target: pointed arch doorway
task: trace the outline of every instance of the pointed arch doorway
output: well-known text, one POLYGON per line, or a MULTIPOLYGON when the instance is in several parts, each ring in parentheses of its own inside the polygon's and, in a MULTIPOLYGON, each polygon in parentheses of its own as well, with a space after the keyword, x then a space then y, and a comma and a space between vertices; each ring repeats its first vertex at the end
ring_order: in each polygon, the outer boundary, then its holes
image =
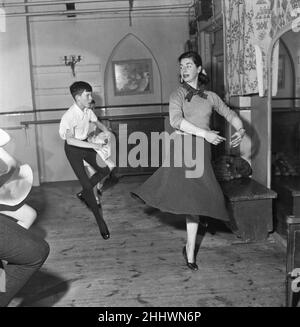
POLYGON ((109 117, 110 126, 117 136, 116 158, 119 175, 129 175, 153 173, 161 163, 161 151, 151 152, 151 136, 153 132, 160 132, 164 131, 164 117, 162 113, 162 80, 160 68, 156 59, 150 48, 143 41, 133 34, 129 33, 117 43, 113 49, 105 67, 104 78, 104 101, 106 106, 105 115, 109 117), (144 143, 141 145, 137 139, 135 145, 127 140, 136 132, 142 132, 144 137, 144 143), (117 84, 119 76, 116 71, 116 66, 121 67, 122 76, 121 85, 127 86, 122 88, 117 84), (133 155, 138 158, 133 166, 130 159, 133 155), (152 162, 159 163, 154 167, 152 162), (140 146, 141 152, 137 151, 140 146))
MULTIPOLYGON (((115 106, 120 105, 125 106, 123 105, 162 103, 162 80, 160 68, 156 59, 150 48, 143 41, 133 34, 129 33, 119 41, 113 49, 105 67, 104 78, 104 100, 106 105, 111 105, 115 106), (151 71, 149 72, 151 80, 151 92, 140 93, 128 92, 128 94, 123 94, 116 92, 114 65, 115 63, 141 61, 146 60, 151 63, 151 71)), ((155 106, 148 106, 144 108, 142 106, 135 108, 130 107, 119 110, 114 108, 109 114, 127 114, 148 112, 160 112, 162 108, 155 106)), ((143 76, 138 76, 138 78, 143 78, 143 76)))

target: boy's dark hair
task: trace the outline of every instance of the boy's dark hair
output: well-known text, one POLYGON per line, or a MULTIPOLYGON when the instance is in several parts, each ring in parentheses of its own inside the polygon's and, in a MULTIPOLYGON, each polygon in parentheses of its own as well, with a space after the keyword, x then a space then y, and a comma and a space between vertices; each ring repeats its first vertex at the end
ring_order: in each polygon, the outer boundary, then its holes
POLYGON ((70 87, 70 92, 73 98, 75 99, 76 95, 81 95, 84 91, 88 92, 92 92, 92 87, 89 83, 82 81, 75 81, 70 87))

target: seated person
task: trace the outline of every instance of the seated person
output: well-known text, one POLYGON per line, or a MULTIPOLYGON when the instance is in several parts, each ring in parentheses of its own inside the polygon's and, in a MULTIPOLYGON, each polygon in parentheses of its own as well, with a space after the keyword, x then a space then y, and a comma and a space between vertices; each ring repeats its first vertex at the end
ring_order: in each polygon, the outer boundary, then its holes
POLYGON ((0 129, 0 307, 7 306, 31 277, 43 264, 49 254, 49 247, 48 243, 31 232, 28 229, 36 218, 36 211, 26 204, 24 204, 31 189, 32 183, 32 171, 28 165, 24 165, 18 166, 16 160, 3 149, 3 146, 9 142, 10 137, 4 130, 0 129))
POLYGON ((0 178, 0 213, 16 219, 18 224, 27 229, 33 224, 37 216, 36 211, 24 202, 28 195, 31 189, 33 181, 33 174, 29 164, 18 165, 16 159, 9 154, 3 147, 5 145, 10 141, 10 135, 0 128, 0 174, 2 174, 0 178))
POLYGON ((29 230, 22 227, 9 217, 0 213, 0 307, 4 307, 7 306, 23 287, 35 272, 39 270, 49 255, 49 247, 48 243, 29 230))

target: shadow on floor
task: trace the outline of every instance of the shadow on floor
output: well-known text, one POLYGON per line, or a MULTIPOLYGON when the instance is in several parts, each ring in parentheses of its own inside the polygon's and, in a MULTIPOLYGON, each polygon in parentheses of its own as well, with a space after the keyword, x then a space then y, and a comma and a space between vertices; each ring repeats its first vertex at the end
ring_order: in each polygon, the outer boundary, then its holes
MULTIPOLYGON (((213 235, 219 232, 222 233, 227 233, 232 234, 232 231, 226 226, 224 222, 213 218, 203 216, 201 222, 208 225, 206 227, 200 223, 198 229, 195 253, 196 256, 206 233, 213 235)), ((159 209, 151 207, 146 205, 146 208, 144 209, 144 213, 151 217, 155 217, 157 219, 163 224, 165 224, 174 227, 175 229, 184 230, 186 229, 185 215, 177 215, 160 211, 159 209)))
POLYGON ((60 300, 69 289, 71 284, 74 280, 63 280, 56 275, 51 274, 41 269, 31 278, 18 295, 21 300, 17 306, 20 307, 50 307, 60 300))

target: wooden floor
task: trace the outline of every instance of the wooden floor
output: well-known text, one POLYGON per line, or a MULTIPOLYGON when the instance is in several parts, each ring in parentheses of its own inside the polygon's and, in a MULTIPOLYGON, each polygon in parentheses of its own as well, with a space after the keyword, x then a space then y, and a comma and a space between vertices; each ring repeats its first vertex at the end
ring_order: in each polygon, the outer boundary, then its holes
POLYGON ((194 272, 186 267, 181 253, 186 237, 184 217, 166 214, 151 210, 131 197, 129 192, 142 182, 146 177, 123 177, 118 184, 103 194, 103 206, 104 214, 111 233, 111 238, 106 241, 101 238, 93 216, 74 195, 81 189, 77 181, 44 184, 32 190, 29 203, 39 211, 39 217, 32 229, 47 240, 51 249, 50 255, 41 270, 35 274, 18 297, 9 306, 42 307, 117 307, 123 306, 142 307, 180 306, 195 307, 256 307, 285 306, 285 248, 271 235, 266 242, 248 244, 242 243, 220 223, 211 224, 216 230, 215 235, 198 233, 198 243, 200 247, 197 255, 198 271, 194 272))

